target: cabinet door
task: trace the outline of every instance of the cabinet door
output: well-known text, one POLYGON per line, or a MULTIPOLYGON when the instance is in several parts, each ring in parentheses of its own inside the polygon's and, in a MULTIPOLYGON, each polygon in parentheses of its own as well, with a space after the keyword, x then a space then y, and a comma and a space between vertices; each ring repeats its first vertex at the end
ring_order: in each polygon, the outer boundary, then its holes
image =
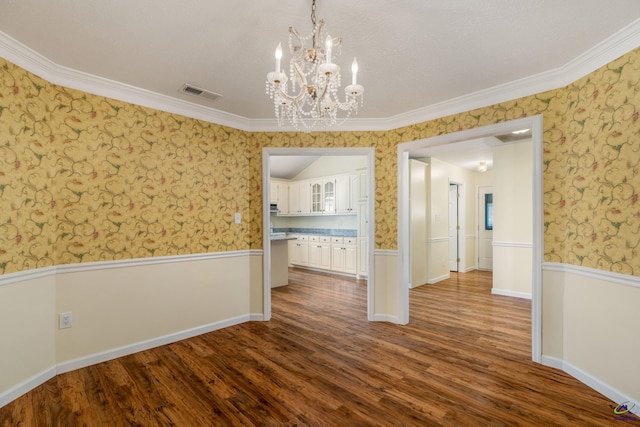
POLYGON ((321 264, 322 264, 321 259, 322 254, 321 250, 321 246, 315 242, 309 243, 309 266, 313 267, 320 268, 321 264))
POLYGON ((299 242, 298 251, 299 261, 299 265, 308 266, 309 264, 309 246, 308 242, 299 242))
POLYGON ((344 272, 353 274, 357 273, 357 245, 346 245, 343 247, 344 257, 344 272))
POLYGON ((321 181, 315 181, 310 183, 311 199, 311 213, 322 213, 323 209, 323 187, 321 181))
POLYGON ((358 174, 349 175, 349 197, 350 213, 357 212, 358 203, 359 203, 360 178, 358 174))
POLYGON ((368 175, 366 170, 362 170, 364 171, 359 171, 358 176, 359 177, 358 182, 358 199, 361 201, 366 201, 368 198, 368 175))
POLYGON ((290 256, 291 264, 296 265, 309 266, 309 247, 308 242, 295 241, 294 246, 293 244, 292 252, 290 256))
POLYGON ((335 271, 340 271, 340 272, 344 271, 345 261, 344 256, 343 245, 331 245, 331 269, 335 271))
POLYGON ((273 181, 270 181, 270 204, 273 204, 278 203, 278 183, 273 181))
POLYGON ((335 198, 335 180, 331 179, 323 182, 323 213, 336 213, 335 198))
POLYGON ((306 182, 300 182, 299 185, 298 213, 302 214, 306 214, 310 213, 311 205, 311 191, 310 184, 307 180, 306 182))
POLYGON ((278 183, 277 188, 277 198, 278 212, 281 214, 289 214, 288 202, 289 196, 288 197, 289 189, 289 185, 286 183, 278 183))
POLYGON ((290 183, 289 186, 288 213, 292 214, 296 214, 300 213, 300 187, 299 183, 290 183))
POLYGON ((320 259, 321 263, 320 268, 326 269, 329 270, 331 269, 331 246, 327 244, 322 244, 320 249, 321 253, 321 257, 320 259))
POLYGON ((350 198, 350 193, 349 177, 350 176, 346 175, 336 177, 336 184, 335 188, 336 192, 335 196, 336 208, 336 213, 347 214, 351 213, 350 198))

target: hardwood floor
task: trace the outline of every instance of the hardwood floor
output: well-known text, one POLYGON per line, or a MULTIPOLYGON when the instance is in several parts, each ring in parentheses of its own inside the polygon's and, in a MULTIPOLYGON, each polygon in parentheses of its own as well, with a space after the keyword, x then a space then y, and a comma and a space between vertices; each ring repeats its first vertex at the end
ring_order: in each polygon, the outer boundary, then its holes
POLYGON ((366 284, 355 280, 292 269, 290 273, 290 285, 272 290, 273 319, 269 322, 250 322, 60 375, 0 409, 0 426, 440 426, 597 426, 620 425, 613 417, 614 404, 567 374, 530 362, 530 301, 491 295, 489 272, 452 273, 452 279, 433 285, 426 285, 411 291, 411 324, 404 326, 366 321, 366 284))

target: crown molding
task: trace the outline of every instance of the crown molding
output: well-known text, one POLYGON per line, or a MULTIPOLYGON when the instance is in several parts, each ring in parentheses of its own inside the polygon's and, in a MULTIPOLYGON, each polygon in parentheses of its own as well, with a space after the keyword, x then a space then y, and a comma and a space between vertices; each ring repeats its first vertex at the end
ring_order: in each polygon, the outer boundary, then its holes
MULTIPOLYGON (((561 67, 548 71, 431 105, 387 118, 349 118, 337 131, 387 131, 536 94, 566 86, 640 46, 640 18, 561 67)), ((287 132, 296 130, 289 126, 279 126, 276 119, 251 119, 189 102, 83 72, 59 65, 4 33, 0 30, 0 56, 52 83, 86 92, 230 127, 251 132, 287 132)))
POLYGON ((49 59, 1 31, 0 32, 0 56, 34 74, 54 84, 138 105, 185 116, 242 130, 248 130, 248 119, 244 117, 227 113, 221 111, 140 88, 80 71, 57 64, 49 59))

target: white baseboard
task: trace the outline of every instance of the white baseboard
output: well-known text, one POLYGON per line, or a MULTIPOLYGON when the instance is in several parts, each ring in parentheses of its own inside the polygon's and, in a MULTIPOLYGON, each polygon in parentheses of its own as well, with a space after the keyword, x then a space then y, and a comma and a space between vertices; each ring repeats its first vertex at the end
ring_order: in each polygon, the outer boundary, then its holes
POLYGON ((168 344, 210 332, 249 321, 250 317, 248 314, 240 316, 174 333, 105 351, 82 357, 69 361, 61 363, 56 366, 56 373, 59 374, 82 368, 149 349, 168 344))
POLYGON ((249 320, 252 321, 264 321, 264 315, 261 313, 251 313, 249 316, 249 320))
POLYGON ((44 383, 50 379, 56 376, 56 367, 54 366, 39 373, 23 382, 0 394, 0 409, 4 406, 28 392, 44 383))
POLYGON ((531 293, 518 292, 492 288, 491 293, 494 295, 498 295, 512 297, 527 299, 531 300, 533 298, 532 297, 531 293))
POLYGON ((543 365, 555 368, 563 371, 577 379, 589 387, 593 389, 615 402, 616 404, 629 403, 637 408, 640 408, 640 400, 635 400, 584 371, 568 362, 558 358, 543 355, 541 361, 543 365))
POLYGON ((381 322, 389 322, 391 323, 400 324, 398 316, 387 314, 374 314, 373 319, 374 321, 381 322))
POLYGON ((448 273, 441 276, 437 277, 436 277, 428 281, 427 284, 434 284, 439 282, 450 278, 450 273, 448 273))

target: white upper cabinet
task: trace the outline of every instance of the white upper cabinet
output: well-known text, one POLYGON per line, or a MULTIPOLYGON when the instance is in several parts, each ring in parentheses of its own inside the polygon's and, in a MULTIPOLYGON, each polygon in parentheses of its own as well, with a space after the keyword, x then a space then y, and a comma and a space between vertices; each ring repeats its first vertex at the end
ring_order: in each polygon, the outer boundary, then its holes
POLYGON ((349 175, 341 175, 336 177, 336 197, 335 212, 338 214, 357 214, 359 191, 359 174, 351 174, 349 175))
POLYGON ((294 215, 303 215, 311 213, 311 190, 309 181, 300 181, 298 182, 293 182, 289 183, 289 188, 288 213, 294 215))
POLYGON ((276 204, 278 209, 278 214, 288 214, 289 212, 288 206, 289 196, 289 186, 288 182, 276 180, 271 179, 270 184, 270 204, 276 204))
POLYGON ((362 197, 361 172, 325 177, 302 181, 283 182, 282 186, 276 181, 271 181, 270 185, 271 197, 271 203, 278 203, 278 213, 282 215, 324 215, 328 214, 353 215, 358 214, 358 202, 362 197))

